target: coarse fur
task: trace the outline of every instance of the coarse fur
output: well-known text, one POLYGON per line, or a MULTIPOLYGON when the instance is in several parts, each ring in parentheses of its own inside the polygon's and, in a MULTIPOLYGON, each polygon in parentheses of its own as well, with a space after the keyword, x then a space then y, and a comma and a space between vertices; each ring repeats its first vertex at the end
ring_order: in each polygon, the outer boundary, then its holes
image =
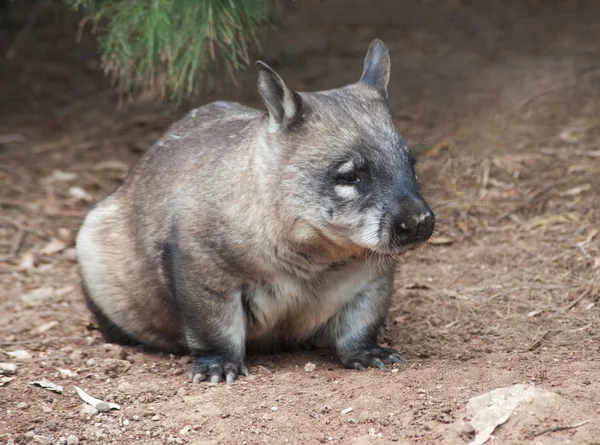
POLYGON ((386 46, 376 39, 367 53, 361 79, 357 83, 329 91, 298 93, 290 89, 272 69, 258 61, 258 88, 269 113, 228 102, 217 102, 196 109, 174 124, 133 168, 122 185, 93 209, 86 218, 77 237, 77 254, 87 300, 107 341, 143 345, 154 350, 190 352, 196 358, 191 373, 194 381, 232 381, 240 374, 248 374, 243 360, 248 350, 265 350, 307 342, 334 348, 344 366, 359 369, 402 361, 396 350, 379 347, 376 340, 390 305, 397 255, 429 238, 433 230, 435 217, 419 193, 412 158, 393 123, 386 96, 391 64, 386 46))

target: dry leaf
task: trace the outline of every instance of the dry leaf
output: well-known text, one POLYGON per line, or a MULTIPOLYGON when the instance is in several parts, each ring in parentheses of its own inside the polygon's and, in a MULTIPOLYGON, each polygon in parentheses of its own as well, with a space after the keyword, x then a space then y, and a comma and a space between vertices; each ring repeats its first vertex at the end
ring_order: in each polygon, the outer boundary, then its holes
POLYGON ((70 188, 69 188, 68 192, 72 197, 86 201, 91 201, 93 198, 82 188, 78 186, 74 186, 70 188))
POLYGON ((55 290, 55 296, 60 298, 61 297, 65 296, 73 292, 74 291, 74 287, 72 286, 64 286, 66 287, 59 288, 55 290))
POLYGON ((423 283, 414 283, 406 286, 406 289, 419 289, 428 290, 432 288, 428 285, 423 283))
POLYGON ((30 269, 34 267, 36 262, 35 254, 32 252, 26 252, 22 257, 19 263, 19 268, 24 269, 30 269))
POLYGON ((51 329, 59 324, 59 322, 57 321, 50 321, 35 328, 30 331, 30 334, 34 335, 38 335, 43 333, 51 329))
POLYGON ((5 354, 10 356, 18 360, 28 359, 32 357, 30 353, 28 351, 24 350, 17 350, 13 351, 5 351, 5 354))
POLYGON ((94 407, 100 412, 107 412, 113 409, 120 410, 120 405, 113 403, 103 401, 95 398, 88 394, 79 387, 75 386, 77 393, 82 400, 90 405, 94 407))
POLYGON ((2 376, 4 377, 0 377, 0 387, 4 386, 15 379, 15 377, 10 377, 2 376))
POLYGON ((454 240, 452 238, 445 236, 440 236, 436 237, 432 237, 428 242, 428 244, 437 245, 449 245, 453 244, 454 240))
POLYGON ((129 166, 123 162, 118 160, 105 160, 107 161, 100 162, 91 167, 94 171, 109 170, 120 170, 125 171, 129 170, 129 166))
POLYGON ((62 378, 72 378, 77 376, 78 375, 77 373, 65 368, 56 368, 62 378))
POLYGON ((558 194, 562 197, 571 196, 575 196, 580 194, 591 189, 591 184, 585 184, 585 185, 574 187, 558 194))
POLYGON ((55 238, 52 239, 52 240, 41 249, 40 253, 44 255, 52 255, 59 252, 63 250, 67 247, 65 243, 62 241, 55 238))
POLYGON ((21 300, 25 305, 30 307, 39 305, 51 298, 55 296, 55 290, 51 287, 43 287, 31 291, 25 294, 21 295, 21 300))
POLYGON ((30 385, 39 387, 45 389, 47 389, 56 393, 62 394, 63 392, 63 387, 61 386, 45 380, 41 380, 39 381, 34 381, 30 382, 30 385))
POLYGON ((62 182, 66 182, 71 181, 76 179, 78 175, 76 173, 70 172, 66 172, 57 169, 53 171, 51 175, 46 178, 47 180, 51 181, 62 182))

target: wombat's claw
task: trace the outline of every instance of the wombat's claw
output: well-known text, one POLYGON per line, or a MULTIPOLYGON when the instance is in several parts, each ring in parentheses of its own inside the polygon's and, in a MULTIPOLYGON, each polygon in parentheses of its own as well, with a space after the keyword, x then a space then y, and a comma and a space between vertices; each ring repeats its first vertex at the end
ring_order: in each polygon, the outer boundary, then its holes
POLYGON ((386 364, 399 364, 404 363, 402 356, 396 351, 390 348, 382 348, 378 346, 355 353, 352 357, 342 357, 342 363, 345 367, 360 370, 364 370, 368 367, 378 368, 382 370, 387 370, 386 364))
POLYGON ((216 357, 196 357, 190 373, 190 377, 193 383, 198 383, 209 380, 210 385, 215 385, 224 380, 228 384, 233 383, 239 375, 249 376, 249 372, 247 367, 243 363, 239 363, 228 361, 224 358, 216 357))

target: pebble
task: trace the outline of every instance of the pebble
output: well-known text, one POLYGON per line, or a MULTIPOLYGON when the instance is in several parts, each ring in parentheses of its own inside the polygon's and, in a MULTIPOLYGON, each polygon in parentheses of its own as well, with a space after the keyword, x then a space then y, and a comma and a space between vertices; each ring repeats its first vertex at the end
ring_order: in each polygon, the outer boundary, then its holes
POLYGON ((73 435, 69 435, 66 440, 67 445, 77 445, 79 444, 79 440, 77 436, 73 435))
POLYGON ((157 414, 155 415, 150 419, 154 421, 158 421, 160 420, 160 416, 157 414))
POLYGON ((30 406, 25 402, 19 402, 16 406, 16 408, 21 409, 23 410, 28 408, 30 406))
POLYGON ((83 404, 81 407, 80 412, 80 417, 89 417, 97 415, 99 411, 93 406, 87 404, 83 404))
POLYGON ((49 444, 52 442, 52 438, 47 436, 39 435, 34 435, 33 438, 33 442, 43 444, 49 444))
POLYGON ((101 401, 95 404, 95 406, 98 412, 103 413, 109 412, 110 411, 110 407, 109 403, 104 401, 101 401))
POLYGON ((316 364, 312 363, 313 362, 309 362, 305 364, 304 369, 307 372, 312 372, 316 370, 316 364))

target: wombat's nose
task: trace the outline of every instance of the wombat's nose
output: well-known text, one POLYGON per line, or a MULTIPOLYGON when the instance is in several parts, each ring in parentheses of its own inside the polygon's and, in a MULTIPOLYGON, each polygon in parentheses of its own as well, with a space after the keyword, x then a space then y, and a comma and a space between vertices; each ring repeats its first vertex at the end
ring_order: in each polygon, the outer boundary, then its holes
POLYGON ((427 241, 433 232, 435 223, 435 217, 432 211, 427 204, 422 198, 415 196, 407 196, 400 200, 397 212, 393 219, 393 230, 394 238, 400 242, 427 241))

